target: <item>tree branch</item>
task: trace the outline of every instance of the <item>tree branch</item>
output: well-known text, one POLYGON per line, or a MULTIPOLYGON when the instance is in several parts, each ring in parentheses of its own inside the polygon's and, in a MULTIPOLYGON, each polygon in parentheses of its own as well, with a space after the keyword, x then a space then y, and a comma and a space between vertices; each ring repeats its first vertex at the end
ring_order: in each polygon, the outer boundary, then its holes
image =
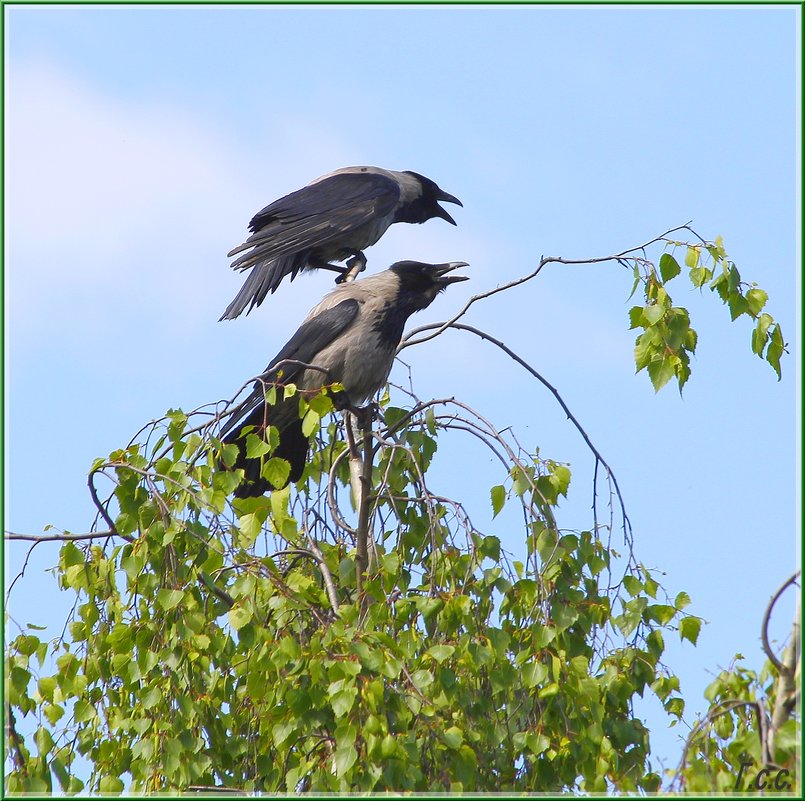
MULTIPOLYGON (((359 478, 360 491, 357 498, 358 518, 358 525, 356 535, 356 584, 359 598, 361 594, 364 576, 369 566, 368 549, 370 521, 370 498, 372 483, 373 452, 372 445, 372 433, 370 425, 362 429, 362 460, 359 478)), ((361 598, 361 608, 364 609, 364 602, 361 598)))
POLYGON ((687 764, 688 753, 696 737, 700 734, 719 717, 739 707, 749 707, 753 709, 758 717, 760 731, 760 718, 762 711, 756 702, 738 699, 725 699, 719 703, 708 712, 707 716, 696 724, 687 739, 683 751, 675 776, 668 790, 672 790, 675 784, 681 785, 683 780, 682 773, 687 764))
POLYGON ((21 739, 16 729, 16 722, 10 702, 6 701, 6 732, 11 745, 12 758, 15 768, 27 777, 27 765, 21 739))
MULTIPOLYGON (((768 658, 780 674, 784 670, 784 666, 776 656, 770 644, 768 634, 768 628, 772 612, 775 605, 787 588, 793 584, 800 575, 800 571, 798 570, 784 582, 771 599, 764 614, 761 630, 762 642, 764 650, 768 658)), ((797 638, 799 635, 797 628, 797 638)))
MULTIPOLYGON (((551 392, 570 421, 577 430, 597 461, 603 465, 612 481, 621 508, 624 524, 624 535, 627 543, 631 548, 631 524, 625 507, 625 503, 615 475, 611 468, 598 450, 593 444, 589 436, 564 401, 557 389, 523 359, 501 341, 482 330, 462 323, 450 322, 449 327, 470 332, 494 345, 502 350, 540 382, 551 392)), ((419 330, 436 327, 441 324, 433 324, 429 326, 423 326, 419 330)))
POLYGON ((135 539, 127 535, 122 535, 115 531, 109 530, 104 531, 80 534, 70 534, 66 533, 51 535, 37 535, 21 534, 8 531, 4 532, 6 541, 28 541, 37 543, 51 541, 81 541, 101 539, 118 536, 131 542, 135 539))
POLYGON ((689 228, 690 221, 683 225, 673 227, 643 244, 609 256, 583 259, 568 259, 560 257, 541 257, 537 267, 529 274, 471 297, 457 313, 447 321, 440 323, 422 326, 412 329, 403 339, 398 349, 398 353, 406 347, 424 342, 434 338, 442 333, 464 316, 472 305, 478 301, 526 283, 538 275, 545 265, 549 263, 556 263, 568 265, 594 264, 611 261, 620 261, 638 258, 630 255, 642 250, 657 242, 664 241, 669 234, 682 230, 686 230, 698 237, 696 233, 689 228), (432 334, 415 339, 416 334, 435 329, 432 334))
POLYGON ((331 573, 323 555, 313 537, 306 530, 306 535, 312 554, 313 554, 321 572, 330 603, 334 613, 338 615, 339 609, 339 602, 334 582, 331 573))
MULTIPOLYGON (((774 751, 775 741, 780 730, 788 720, 795 709, 799 693, 797 685, 797 676, 799 664, 801 635, 800 625, 801 605, 798 597, 789 643, 778 666, 779 673, 777 681, 775 702, 772 714, 770 728, 768 735, 768 748, 771 759, 775 755, 774 751)), ((799 570, 785 582, 772 599, 764 617, 763 632, 764 649, 769 656, 767 631, 766 631, 772 608, 785 589, 793 584, 800 572, 799 570)))

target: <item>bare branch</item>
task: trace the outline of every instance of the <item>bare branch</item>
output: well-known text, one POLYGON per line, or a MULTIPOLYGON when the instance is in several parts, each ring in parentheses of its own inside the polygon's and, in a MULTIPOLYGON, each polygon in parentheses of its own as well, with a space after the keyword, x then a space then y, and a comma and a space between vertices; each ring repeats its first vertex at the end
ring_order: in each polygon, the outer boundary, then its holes
MULTIPOLYGON (((362 431, 362 449, 359 482, 359 489, 356 495, 356 502, 358 510, 358 525, 356 533, 356 583, 358 595, 360 597, 365 573, 369 569, 368 548, 370 536, 370 507, 371 499, 373 456, 371 426, 366 426, 362 431)), ((347 428, 352 429, 349 422, 347 428)), ((364 604, 361 598, 362 609, 364 604)))
POLYGON ((82 541, 108 538, 118 536, 131 542, 135 539, 127 535, 122 535, 115 531, 109 530, 97 532, 80 534, 70 534, 66 533, 51 535, 36 535, 22 534, 6 531, 5 538, 8 541, 28 541, 37 543, 51 541, 82 541))
MULTIPOLYGON (((799 695, 797 679, 800 655, 801 633, 800 624, 801 606, 798 598, 789 642, 778 668, 779 673, 776 688, 776 695, 768 738, 768 748, 770 756, 774 757, 774 747, 778 733, 794 711, 799 695)), ((772 608, 784 590, 794 582, 800 571, 796 572, 778 591, 770 603, 764 618, 763 632, 764 648, 767 649, 768 641, 766 630, 772 608)))
POLYGON ((763 711, 756 702, 742 699, 725 699, 714 706, 708 713, 706 717, 701 720, 694 726, 685 743, 680 761, 669 789, 673 791, 674 785, 681 786, 682 782, 682 773, 687 764, 688 753, 695 739, 699 735, 719 717, 741 707, 748 707, 754 710, 758 718, 759 730, 761 726, 760 721, 763 711))
POLYGON ((16 722, 10 702, 6 701, 6 733, 11 746, 9 750, 12 752, 12 758, 15 768, 27 777, 27 766, 21 739, 16 729, 16 722))
POLYGON ((556 388, 524 360, 501 341, 482 330, 462 323, 452 322, 449 327, 469 332, 493 344, 502 350, 540 382, 552 393, 567 417, 577 430, 596 459, 605 469, 612 482, 621 507, 624 523, 624 534, 627 544, 631 546, 631 525, 625 507, 625 503, 621 491, 614 473, 599 451, 593 444, 589 436, 578 420, 572 413, 556 388))
POLYGON ((770 645, 768 635, 768 628, 772 612, 775 605, 779 599, 788 587, 795 583, 801 572, 798 570, 784 582, 771 599, 764 614, 761 630, 762 641, 764 650, 768 658, 780 673, 784 670, 784 666, 776 656, 770 645))
POLYGON ((109 515, 105 505, 99 501, 94 483, 94 476, 104 468, 97 468, 89 472, 88 481, 88 486, 93 501, 99 513, 104 520, 111 531, 116 532, 116 527, 109 515))
POLYGON ((686 230, 698 237, 696 233, 689 228, 689 223, 679 226, 673 227, 643 244, 609 256, 584 259, 568 259, 560 257, 542 257, 534 270, 526 275, 507 283, 473 296, 464 305, 452 318, 444 322, 417 327, 410 331, 403 339, 399 347, 398 352, 409 346, 419 344, 434 338, 442 333, 464 316, 472 305, 478 301, 521 285, 529 281, 538 275, 545 265, 549 263, 558 263, 568 265, 594 264, 612 261, 622 262, 627 259, 646 261, 630 255, 642 250, 658 242, 665 241, 667 236, 678 231, 686 230), (426 331, 434 331, 426 337, 415 338, 417 334, 423 333, 426 331))
POLYGON ((338 465, 344 457, 351 456, 349 447, 339 453, 332 462, 328 476, 327 489, 327 503, 336 525, 354 536, 357 531, 347 523, 342 516, 335 497, 335 473, 338 465))
POLYGON ((332 575, 322 553, 314 539, 308 531, 306 534, 310 548, 319 566, 328 596, 331 605, 335 614, 339 613, 339 604, 336 590, 332 575))

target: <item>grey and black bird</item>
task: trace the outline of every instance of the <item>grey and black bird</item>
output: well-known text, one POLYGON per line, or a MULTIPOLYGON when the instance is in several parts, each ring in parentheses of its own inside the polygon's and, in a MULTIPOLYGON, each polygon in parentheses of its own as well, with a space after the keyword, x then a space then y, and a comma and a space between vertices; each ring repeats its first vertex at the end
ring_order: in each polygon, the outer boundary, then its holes
POLYGON ((369 166, 354 166, 340 169, 318 178, 303 188, 275 201, 257 213, 250 221, 251 236, 227 254, 229 258, 242 253, 231 265, 234 270, 251 270, 245 283, 220 319, 233 319, 261 304, 269 292, 273 293, 286 275, 292 281, 301 270, 326 269, 344 274, 351 269, 359 272, 367 265, 363 250, 377 242, 391 225, 398 222, 419 223, 438 217, 454 225, 454 220, 438 201, 463 205, 457 198, 441 189, 434 181, 413 171, 395 171, 369 166), (342 267, 332 263, 346 260, 348 266, 342 267))
POLYGON ((279 432, 279 443, 271 455, 285 459, 290 463, 289 481, 296 482, 301 478, 308 457, 309 442, 302 430, 297 395, 284 400, 282 389, 278 393, 278 402, 269 408, 265 401, 265 388, 273 383, 280 385, 294 382, 300 391, 316 391, 336 381, 344 387, 343 408, 355 408, 372 397, 386 382, 409 315, 428 307, 439 292, 452 283, 467 280, 467 276, 454 275, 453 270, 468 265, 464 262, 430 264, 413 261, 400 261, 380 273, 339 285, 317 305, 255 383, 252 393, 227 421, 220 434, 225 444, 237 444, 239 450, 232 469, 244 469, 245 477, 234 493, 239 497, 258 497, 273 488, 261 474, 261 459, 246 457, 246 439, 251 432, 265 439, 267 425, 275 426, 279 432))

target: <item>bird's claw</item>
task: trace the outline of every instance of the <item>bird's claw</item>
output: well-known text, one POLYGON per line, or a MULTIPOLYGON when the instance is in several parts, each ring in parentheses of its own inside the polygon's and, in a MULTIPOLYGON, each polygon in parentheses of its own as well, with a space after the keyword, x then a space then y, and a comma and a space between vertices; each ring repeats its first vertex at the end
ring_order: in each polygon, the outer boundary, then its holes
POLYGON ((380 412, 380 405, 375 402, 371 402, 362 407, 354 407, 349 409, 356 418, 356 422, 359 429, 364 430, 370 429, 374 421, 378 416, 380 412))
POLYGON ((367 261, 365 256, 362 252, 358 251, 346 261, 346 268, 342 274, 336 280, 336 284, 339 284, 353 281, 366 267, 367 261))

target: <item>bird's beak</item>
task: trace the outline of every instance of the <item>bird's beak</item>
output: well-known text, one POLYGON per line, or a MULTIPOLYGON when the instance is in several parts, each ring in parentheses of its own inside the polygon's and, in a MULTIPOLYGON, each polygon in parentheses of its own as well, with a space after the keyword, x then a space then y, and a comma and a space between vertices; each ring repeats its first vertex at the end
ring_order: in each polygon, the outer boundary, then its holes
MULTIPOLYGON (((436 200, 456 204, 463 207, 463 205, 459 199, 452 195, 439 189, 439 193, 436 197, 436 200)), ((454 225, 457 224, 450 214, 437 203, 435 206, 437 211, 436 215, 454 225)))
POLYGON ((469 266, 467 262, 460 261, 434 265, 435 269, 434 272, 440 285, 446 286, 452 283, 468 280, 469 276, 455 275, 446 275, 450 272, 461 267, 469 266))

